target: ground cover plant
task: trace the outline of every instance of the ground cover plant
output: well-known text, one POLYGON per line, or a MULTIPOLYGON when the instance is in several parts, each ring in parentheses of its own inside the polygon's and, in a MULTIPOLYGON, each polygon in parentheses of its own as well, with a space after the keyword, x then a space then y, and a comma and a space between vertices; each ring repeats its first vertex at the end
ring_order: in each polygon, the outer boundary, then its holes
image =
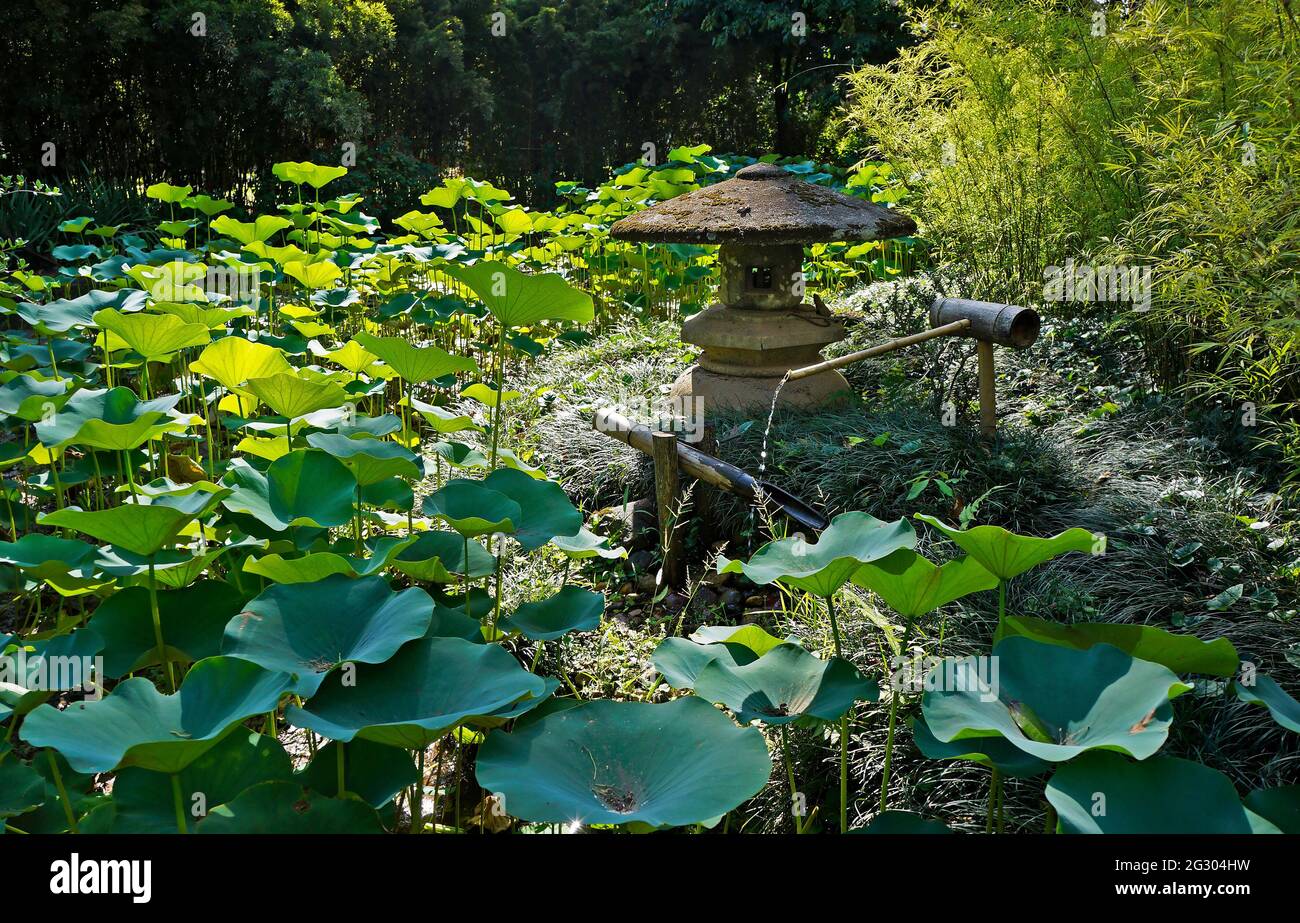
MULTIPOLYGON (((726 179, 756 158, 669 144, 594 180, 590 162, 545 192, 422 165, 397 178, 376 157, 336 166, 296 135, 297 160, 277 160, 263 131, 236 160, 215 146, 195 156, 213 187, 159 169, 160 180, 116 191, 90 173, 59 189, 19 176, 0 180, 0 827, 4 835, 112 833, 623 834, 1300 833, 1300 702, 1294 444, 1293 208, 1295 16, 1281 0, 1124 3, 1099 34, 1064 4, 981 5, 949 0, 874 12, 908 20, 910 39, 893 63, 846 68, 847 109, 823 130, 843 162, 765 155, 791 175, 918 216, 916 238, 805 246, 801 272, 815 306, 847 327, 832 356, 926 329, 935 295, 999 298, 1041 308, 1044 338, 1030 351, 997 351, 998 438, 980 438, 970 341, 942 339, 845 368, 853 399, 822 412, 712 413, 702 436, 710 453, 763 476, 826 512, 826 528, 801 531, 761 495, 751 504, 689 482, 670 523, 653 523, 651 462, 591 426, 595 410, 655 405, 692 358, 679 325, 717 299, 717 248, 617 242, 609 228, 633 212, 726 179), (1052 270, 1074 261, 1154 264, 1148 304, 1058 300, 1045 283, 1052 270), (672 531, 686 552, 681 581, 663 566, 672 531)), ((798 82, 804 50, 780 33, 768 47, 780 150, 825 119, 798 82)), ((661 15, 691 17, 722 55, 763 36, 769 18, 737 3, 724 23, 705 4, 669 3, 661 15)), ((872 54, 900 36, 817 37, 818 68, 841 46, 872 54)), ((504 135, 469 145, 467 159, 510 143, 504 135)), ((375 102, 401 69, 366 84, 375 102)), ((491 118, 527 110, 520 93, 491 118)))

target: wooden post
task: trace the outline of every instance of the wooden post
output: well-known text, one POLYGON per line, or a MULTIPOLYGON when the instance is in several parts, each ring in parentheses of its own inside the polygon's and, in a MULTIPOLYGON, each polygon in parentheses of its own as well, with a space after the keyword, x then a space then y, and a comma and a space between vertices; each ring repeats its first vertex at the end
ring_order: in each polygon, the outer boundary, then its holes
POLYGON ((680 506, 680 482, 678 462, 677 439, 673 433, 654 432, 652 438, 652 456, 654 465, 657 517, 663 561, 662 585, 676 589, 681 587, 683 582, 682 553, 682 544, 676 519, 680 506))
POLYGON ((992 343, 984 340, 977 340, 977 349, 979 384, 980 424, 981 435, 987 439, 993 439, 996 433, 996 402, 994 356, 994 347, 992 343))

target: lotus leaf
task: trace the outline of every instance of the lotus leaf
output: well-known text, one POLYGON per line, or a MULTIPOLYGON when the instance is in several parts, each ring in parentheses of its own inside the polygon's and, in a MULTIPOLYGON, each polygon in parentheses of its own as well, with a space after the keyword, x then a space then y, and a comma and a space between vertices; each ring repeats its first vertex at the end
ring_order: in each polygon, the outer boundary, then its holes
POLYGON ((344 662, 381 663, 389 659, 405 642, 424 636, 430 622, 434 602, 424 590, 415 587, 396 593, 379 577, 350 578, 336 574, 315 582, 273 586, 254 598, 226 625, 222 654, 254 662, 268 670, 293 674, 296 680, 290 691, 305 697, 312 696, 330 671, 344 662))
POLYGON ((88 773, 106 772, 129 765, 166 773, 177 773, 207 752, 249 716, 271 711, 291 684, 290 675, 266 671, 249 661, 214 656, 193 666, 177 694, 160 694, 149 680, 139 677, 124 681, 102 700, 75 703, 62 712, 46 704, 35 709, 23 724, 21 735, 32 746, 56 748, 76 771, 88 773))
POLYGON ((471 266, 446 267, 445 272, 471 289, 503 327, 511 328, 528 327, 546 320, 564 320, 586 323, 594 319, 594 308, 591 296, 573 287, 559 275, 554 273, 534 274, 525 273, 499 261, 481 260, 471 266))
POLYGON ((853 584, 874 591, 898 614, 910 619, 924 614, 971 593, 997 588, 998 579, 973 558, 968 556, 936 565, 907 547, 876 561, 864 564, 855 571, 851 579, 853 584))
POLYGON ((702 667, 695 680, 694 693, 708 701, 726 705, 744 725, 756 720, 774 725, 787 724, 807 717, 827 721, 838 719, 858 700, 875 701, 879 696, 879 690, 874 681, 864 678, 851 663, 838 657, 822 660, 796 644, 786 643, 777 646, 748 665, 732 665, 716 658, 702 667))
POLYGON ((764 585, 778 581, 821 597, 830 597, 864 564, 885 557, 902 548, 913 548, 916 534, 907 521, 882 522, 865 513, 850 512, 837 515, 816 542, 809 543, 800 535, 771 542, 762 547, 746 562, 719 557, 718 573, 741 573, 757 584, 764 585))
POLYGON ((1238 670, 1239 658, 1233 644, 1225 637, 1206 642, 1192 636, 1175 634, 1153 626, 1132 624, 1102 623, 1080 623, 1065 625, 1038 618, 1006 616, 1002 620, 994 636, 994 644, 1006 637, 1023 636, 1045 643, 1064 645, 1083 650, 1097 643, 1105 643, 1118 648, 1138 659, 1160 664, 1177 673, 1200 673, 1218 676, 1231 676, 1238 670))
POLYGON ((927 675, 923 707, 925 722, 938 740, 945 742, 999 734, 1030 755, 1053 762, 1067 761, 1092 749, 1116 750, 1143 759, 1156 752, 1165 741, 1173 717, 1169 700, 1192 689, 1165 667, 1139 660, 1108 644, 1098 644, 1085 650, 1043 644, 1023 637, 1010 637, 997 644, 986 669, 974 658, 947 658, 927 675))
POLYGON ((1240 680, 1233 682, 1233 689, 1240 700, 1247 703, 1264 705, 1277 723, 1288 730, 1300 733, 1300 702, 1288 695, 1270 676, 1257 675, 1252 685, 1246 685, 1240 680))
POLYGON ((1008 580, 1042 563, 1067 552, 1102 553, 1105 549, 1105 537, 1096 535, 1081 528, 1072 528, 1048 538, 1018 535, 1000 527, 989 525, 976 526, 965 530, 954 529, 935 517, 917 513, 914 517, 927 523, 955 542, 964 551, 1000 580, 1008 580))
POLYGON ((640 822, 651 827, 676 826, 707 821, 727 813, 764 787, 772 767, 763 735, 755 728, 739 728, 724 714, 693 695, 662 704, 632 702, 592 701, 556 710, 519 725, 509 734, 491 734, 480 750, 475 774, 483 789, 503 795, 509 813, 524 820, 545 823, 622 824, 640 822))
POLYGON ((334 740, 349 741, 356 737, 410 749, 422 749, 456 727, 512 709, 521 699, 541 699, 548 687, 544 680, 524 670, 508 652, 496 645, 479 645, 457 638, 432 638, 408 643, 383 664, 357 666, 354 685, 343 685, 338 671, 326 679, 317 693, 301 708, 292 706, 286 710, 286 720, 334 740))
POLYGON ((1046 797, 1057 812, 1060 830, 1069 833, 1248 834, 1257 828, 1228 778, 1217 771, 1190 761, 1165 755, 1134 763, 1118 753, 1097 752, 1088 754, 1059 768, 1047 784, 1046 797))
POLYGON ((436 346, 417 347, 400 337, 379 337, 363 332, 355 335, 355 341, 383 361, 408 383, 419 383, 439 378, 459 372, 477 373, 478 367, 473 359, 451 355, 436 346))
POLYGON ((604 595, 574 586, 564 586, 558 593, 542 601, 522 604, 512 614, 502 621, 501 628, 507 631, 518 631, 529 639, 541 641, 553 640, 574 631, 585 631, 599 627, 605 604, 604 595))

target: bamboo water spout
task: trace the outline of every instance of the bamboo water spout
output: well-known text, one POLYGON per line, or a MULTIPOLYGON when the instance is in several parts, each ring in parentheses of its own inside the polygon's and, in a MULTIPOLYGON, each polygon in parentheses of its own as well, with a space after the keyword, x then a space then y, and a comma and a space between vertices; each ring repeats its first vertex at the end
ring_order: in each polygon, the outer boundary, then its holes
MULTIPOLYGON (((733 465, 704 453, 685 443, 677 441, 678 461, 682 472, 708 485, 739 496, 752 502, 760 497, 773 503, 791 520, 810 530, 819 531, 828 526, 828 520, 821 512, 792 494, 733 465)), ((647 455, 653 455, 654 433, 649 427, 635 423, 610 408, 604 408, 596 412, 593 418, 593 428, 647 455)))

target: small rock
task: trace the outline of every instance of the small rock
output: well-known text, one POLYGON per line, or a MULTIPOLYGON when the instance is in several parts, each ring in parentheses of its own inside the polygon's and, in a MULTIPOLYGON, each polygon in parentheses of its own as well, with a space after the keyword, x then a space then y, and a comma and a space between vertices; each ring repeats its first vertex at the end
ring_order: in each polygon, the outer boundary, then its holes
POLYGON ((643 573, 637 580, 637 589, 643 592, 652 592, 656 589, 657 585, 656 575, 651 573, 643 573))
POLYGON ((744 604, 744 596, 740 591, 733 589, 727 589, 720 596, 720 601, 728 615, 734 616, 739 614, 743 610, 744 604))
POLYGON ((627 562, 635 571, 639 573, 649 571, 654 562, 654 555, 649 551, 642 551, 634 551, 628 555, 627 562))
POLYGON ((681 593, 674 592, 668 594, 664 600, 664 606, 671 611, 679 611, 685 607, 688 603, 689 599, 681 593))
POLYGON ((725 587, 730 580, 732 574, 722 574, 715 571, 711 571, 703 577, 702 582, 705 586, 714 587, 725 587))
POLYGON ((764 597, 757 595, 751 595, 745 599, 745 605, 748 607, 766 607, 767 601, 764 597))
POLYGON ((624 596, 631 594, 635 588, 631 582, 624 582, 619 588, 618 593, 624 596))

